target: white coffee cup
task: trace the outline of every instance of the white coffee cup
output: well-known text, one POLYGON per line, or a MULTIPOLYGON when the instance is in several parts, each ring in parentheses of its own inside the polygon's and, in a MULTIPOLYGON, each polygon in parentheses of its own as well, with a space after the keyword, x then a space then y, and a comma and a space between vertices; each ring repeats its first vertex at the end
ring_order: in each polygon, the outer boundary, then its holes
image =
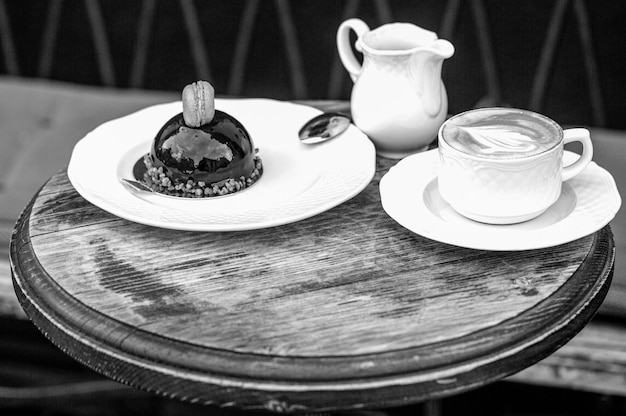
POLYGON ((527 110, 504 108, 482 108, 468 111, 451 117, 439 128, 439 161, 438 188, 443 199, 454 209, 465 217, 481 222, 495 224, 509 224, 523 222, 539 216, 560 198, 562 181, 570 179, 583 171, 592 159, 593 149, 589 131, 581 128, 563 130, 555 121, 543 115, 527 110), (564 144, 575 141, 582 142, 582 154, 571 166, 563 167, 564 144))

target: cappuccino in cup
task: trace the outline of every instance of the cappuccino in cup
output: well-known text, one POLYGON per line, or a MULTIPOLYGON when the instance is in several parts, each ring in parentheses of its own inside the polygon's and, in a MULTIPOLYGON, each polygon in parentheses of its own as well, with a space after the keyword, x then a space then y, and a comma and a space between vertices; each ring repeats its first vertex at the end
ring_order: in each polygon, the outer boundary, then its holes
POLYGON ((477 221, 496 224, 510 224, 529 220, 538 216, 553 204, 560 196, 562 182, 571 178, 581 172, 591 160, 593 151, 589 131, 585 129, 572 129, 564 130, 553 120, 543 115, 526 110, 506 108, 484 108, 461 113, 447 120, 439 130, 439 167, 438 186, 442 198, 462 215, 477 221), (562 168, 564 144, 576 140, 583 144, 583 155, 571 166, 562 168))

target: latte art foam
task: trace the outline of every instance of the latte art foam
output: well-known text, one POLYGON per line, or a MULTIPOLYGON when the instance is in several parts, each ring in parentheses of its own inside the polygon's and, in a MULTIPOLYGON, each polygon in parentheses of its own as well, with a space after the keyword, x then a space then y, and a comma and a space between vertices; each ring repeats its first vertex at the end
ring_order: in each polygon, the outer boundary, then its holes
POLYGON ((442 137, 448 145, 462 152, 490 158, 518 158, 538 154, 550 149, 559 143, 561 139, 561 131, 559 126, 551 120, 538 114, 524 111, 502 108, 493 108, 473 111, 461 114, 452 118, 446 122, 442 131, 442 137))

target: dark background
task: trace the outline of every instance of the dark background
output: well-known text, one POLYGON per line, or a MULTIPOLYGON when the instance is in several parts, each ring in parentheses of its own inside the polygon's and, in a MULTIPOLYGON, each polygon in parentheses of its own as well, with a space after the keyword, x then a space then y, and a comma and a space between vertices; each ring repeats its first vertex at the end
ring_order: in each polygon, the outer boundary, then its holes
MULTIPOLYGON (((443 79, 448 89, 450 113, 463 111, 475 105, 490 92, 481 58, 479 39, 481 33, 488 35, 497 77, 491 84, 498 86, 496 101, 518 107, 529 108, 531 92, 555 7, 566 3, 564 18, 541 102, 534 109, 545 113, 565 125, 588 125, 626 128, 624 74, 626 70, 626 2, 605 0, 594 1, 486 0, 481 1, 486 20, 478 23, 471 2, 461 0, 455 24, 447 35, 456 47, 456 54, 444 63, 443 79), (582 4, 591 37, 591 48, 583 48, 580 35, 581 22, 575 9, 582 4), (584 53, 592 57, 597 76, 590 82, 585 69, 584 53), (591 102, 592 91, 601 100, 595 104, 591 102)), ((333 69, 339 65, 335 44, 336 29, 344 19, 345 7, 355 6, 356 12, 350 15, 362 18, 373 28, 388 20, 413 22, 440 34, 446 9, 453 2, 430 0, 353 1, 309 0, 285 1, 293 25, 304 81, 304 88, 296 91, 292 86, 289 59, 280 22, 279 1, 259 1, 246 61, 242 87, 234 94, 285 99, 314 98, 349 98, 351 82, 342 67, 338 85, 331 88, 333 69)), ((156 3, 146 54, 145 72, 139 88, 180 91, 184 85, 203 76, 196 71, 183 10, 179 1, 162 0, 156 3)), ((52 64, 46 78, 85 84, 105 85, 98 67, 87 1, 62 1, 52 64)), ((209 62, 208 72, 218 94, 230 94, 228 87, 234 65, 234 49, 246 1, 215 0, 209 1, 190 1, 200 24, 201 36, 209 62)), ((129 88, 142 5, 141 1, 106 0, 97 2, 112 62, 115 87, 129 88)), ((44 29, 51 2, 39 0, 4 0, 8 15, 21 76, 39 77, 38 68, 44 42, 44 29)), ((9 72, 4 57, 0 57, 0 74, 9 72)))

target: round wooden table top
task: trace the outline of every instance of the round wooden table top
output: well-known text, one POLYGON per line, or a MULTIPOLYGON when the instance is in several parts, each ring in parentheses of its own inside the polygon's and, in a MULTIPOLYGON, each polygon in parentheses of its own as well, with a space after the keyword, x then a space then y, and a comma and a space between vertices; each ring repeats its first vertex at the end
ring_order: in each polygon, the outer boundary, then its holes
POLYGON ((301 222, 257 231, 210 233, 175 231, 136 224, 113 216, 86 201, 74 190, 64 171, 52 177, 33 199, 18 221, 10 246, 15 289, 27 314, 50 340, 69 355, 102 374, 135 387, 192 402, 278 411, 316 411, 396 406, 458 393, 499 379, 523 369, 550 354, 581 330, 598 308, 608 290, 613 269, 614 243, 609 226, 587 237, 553 248, 514 252, 495 252, 466 249, 435 242, 406 230, 384 214, 377 184, 392 162, 379 159, 375 179, 361 194, 333 209, 301 222))

